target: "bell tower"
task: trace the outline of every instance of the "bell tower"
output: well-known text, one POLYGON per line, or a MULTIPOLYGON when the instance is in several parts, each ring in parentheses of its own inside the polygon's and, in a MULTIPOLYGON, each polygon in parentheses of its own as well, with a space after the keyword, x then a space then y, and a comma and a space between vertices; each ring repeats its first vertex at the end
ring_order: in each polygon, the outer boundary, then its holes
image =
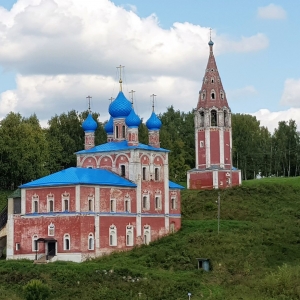
POLYGON ((231 112, 218 70, 213 51, 214 44, 210 38, 209 44, 209 57, 197 103, 194 120, 195 130, 195 168, 188 172, 188 188, 195 189, 224 188, 234 185, 240 184, 240 170, 233 171, 232 162, 232 142, 231 119, 231 112))

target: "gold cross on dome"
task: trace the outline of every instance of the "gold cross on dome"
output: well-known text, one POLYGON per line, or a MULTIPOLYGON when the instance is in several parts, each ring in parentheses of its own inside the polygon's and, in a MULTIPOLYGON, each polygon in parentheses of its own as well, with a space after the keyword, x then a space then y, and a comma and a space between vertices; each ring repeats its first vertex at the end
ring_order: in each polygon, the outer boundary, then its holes
POLYGON ((115 68, 119 69, 120 75, 119 84, 120 82, 120 91, 122 91, 122 69, 126 66, 119 65, 121 66, 115 68))
POLYGON ((133 96, 135 92, 136 91, 132 90, 129 92, 131 95, 131 101, 133 107, 133 96))
POLYGON ((90 106, 92 97, 90 96, 85 97, 88 99, 88 107, 89 113, 91 111, 90 106))
POLYGON ((152 97, 152 109, 154 113, 154 105, 155 97, 158 95, 153 94, 149 96, 152 97))

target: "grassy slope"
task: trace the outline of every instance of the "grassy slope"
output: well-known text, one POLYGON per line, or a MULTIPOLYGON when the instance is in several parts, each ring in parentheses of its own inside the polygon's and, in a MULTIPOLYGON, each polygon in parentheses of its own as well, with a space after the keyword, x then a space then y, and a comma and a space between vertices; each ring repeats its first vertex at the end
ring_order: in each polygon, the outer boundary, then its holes
POLYGON ((51 299, 186 299, 188 291, 192 293, 192 299, 300 299, 299 281, 300 277, 300 200, 300 178, 283 179, 272 178, 246 182, 240 187, 220 192, 221 200, 221 219, 219 236, 217 232, 217 201, 218 191, 184 191, 182 208, 183 216, 183 226, 180 232, 129 252, 115 254, 80 264, 60 262, 46 265, 34 265, 30 262, 0 261, 0 294, 10 295, 8 299, 22 299, 22 288, 31 278, 40 278, 52 288, 51 299), (213 270, 207 273, 196 269, 196 257, 207 257, 211 259, 213 270), (138 298, 138 292, 143 294, 138 298))

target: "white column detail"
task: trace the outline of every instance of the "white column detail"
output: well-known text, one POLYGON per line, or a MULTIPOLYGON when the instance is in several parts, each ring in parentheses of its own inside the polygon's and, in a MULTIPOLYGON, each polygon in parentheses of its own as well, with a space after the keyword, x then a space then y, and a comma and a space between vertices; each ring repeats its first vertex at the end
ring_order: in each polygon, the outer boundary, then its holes
POLYGON ((95 205, 94 203, 95 207, 95 212, 100 212, 100 189, 99 187, 95 187, 95 205))
MULTIPOLYGON (((26 189, 21 189, 21 215, 25 215, 26 211, 26 189)), ((32 203, 30 203, 30 207, 32 207, 32 203)))
POLYGON ((142 237, 142 225, 141 208, 142 202, 141 204, 142 198, 142 189, 141 170, 140 153, 138 150, 136 154, 137 159, 139 159, 139 163, 137 163, 135 172, 136 176, 135 181, 137 186, 136 191, 136 213, 137 211, 136 220, 136 236, 138 237, 142 237))
POLYGON ((187 189, 190 189, 190 174, 188 171, 187 176, 187 189))
POLYGON ((195 134, 195 146, 196 162, 195 166, 198 170, 199 166, 199 144, 198 135, 198 131, 196 127, 195 134))
MULTIPOLYGON (((9 214, 8 217, 6 228, 7 232, 7 242, 6 251, 7 259, 13 259, 14 257, 14 252, 15 248, 14 241, 14 216, 13 214, 9 214)), ((24 191, 22 190, 21 190, 22 192, 24 191)), ((22 248, 22 243, 21 246, 22 248)))
POLYGON ((100 219, 99 215, 95 215, 95 237, 96 255, 99 250, 100 248, 100 219))
POLYGON ((220 152, 220 167, 223 168, 224 168, 224 128, 221 127, 219 131, 219 136, 220 152))
POLYGON ((75 190, 75 210, 76 212, 80 212, 80 185, 76 185, 75 190))
POLYGON ((241 170, 238 171, 239 177, 239 184, 240 186, 242 181, 241 174, 241 170))
POLYGON ((211 166, 210 149, 210 128, 206 128, 205 131, 205 139, 206 161, 206 168, 209 168, 211 166))
POLYGON ((165 193, 164 197, 165 203, 164 207, 165 215, 165 229, 167 234, 169 231, 169 174, 168 157, 168 153, 166 153, 166 157, 164 163, 164 187, 165 193))
POLYGON ((214 189, 218 189, 218 171, 216 170, 217 171, 213 171, 213 187, 214 189))

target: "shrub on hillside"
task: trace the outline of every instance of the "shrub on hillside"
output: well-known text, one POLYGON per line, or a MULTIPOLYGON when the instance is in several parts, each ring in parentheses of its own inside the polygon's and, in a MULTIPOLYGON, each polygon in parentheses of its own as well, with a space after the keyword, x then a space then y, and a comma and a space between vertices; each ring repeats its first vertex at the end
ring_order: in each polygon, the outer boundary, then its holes
POLYGON ((50 295, 50 288, 40 280, 33 279, 24 286, 25 299, 28 300, 43 300, 47 299, 50 295))

